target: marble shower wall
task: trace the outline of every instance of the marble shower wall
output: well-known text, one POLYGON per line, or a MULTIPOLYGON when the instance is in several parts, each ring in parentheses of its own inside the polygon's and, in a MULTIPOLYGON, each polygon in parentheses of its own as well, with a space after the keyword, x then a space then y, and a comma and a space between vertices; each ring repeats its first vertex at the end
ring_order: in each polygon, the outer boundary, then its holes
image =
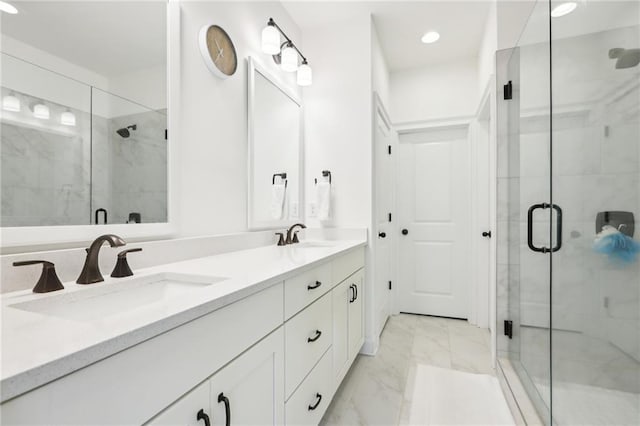
POLYGON ((99 208, 105 208, 108 212, 109 223, 127 223, 130 212, 140 213, 143 223, 167 222, 167 143, 164 132, 167 127, 166 110, 161 110, 125 115, 108 119, 94 116, 94 146, 93 163, 94 172, 93 211, 99 208), (130 131, 130 137, 122 138, 116 130, 136 124, 136 131, 130 131))
MULTIPOLYGON (((19 112, 2 111, 0 157, 1 176, 0 189, 2 196, 0 223, 2 227, 88 224, 90 212, 90 119, 89 114, 78 110, 68 109, 64 106, 46 102, 50 110, 50 118, 46 120, 35 118, 31 112, 30 106, 43 100, 16 91, 12 93, 20 99, 22 108, 19 112), (68 110, 76 115, 76 126, 64 126, 59 123, 60 114, 68 110)), ((9 90, 2 88, 2 96, 9 94, 9 90)))

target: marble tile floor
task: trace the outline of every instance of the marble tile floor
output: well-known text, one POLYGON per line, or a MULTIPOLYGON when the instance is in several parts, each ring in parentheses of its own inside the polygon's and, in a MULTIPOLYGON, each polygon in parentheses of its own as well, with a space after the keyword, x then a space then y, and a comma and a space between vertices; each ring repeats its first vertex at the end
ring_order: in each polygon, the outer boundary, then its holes
POLYGON ((326 425, 394 425, 405 424, 411 410, 411 391, 417 372, 421 365, 425 365, 464 372, 485 374, 496 376, 491 364, 490 341, 490 334, 488 330, 475 327, 466 321, 416 315, 400 314, 389 319, 381 336, 380 347, 376 356, 358 356, 327 410, 321 424, 326 425))

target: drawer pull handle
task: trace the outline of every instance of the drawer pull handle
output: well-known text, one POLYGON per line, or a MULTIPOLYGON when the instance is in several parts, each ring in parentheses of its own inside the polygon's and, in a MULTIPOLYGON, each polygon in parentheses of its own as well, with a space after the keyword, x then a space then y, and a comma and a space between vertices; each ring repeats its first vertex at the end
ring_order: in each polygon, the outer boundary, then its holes
POLYGON ((358 296, 358 288, 356 284, 353 285, 353 286, 355 294, 354 301, 357 300, 358 296))
POLYGON ((223 393, 218 394, 218 403, 223 402, 224 402, 225 406, 225 424, 226 426, 230 426, 231 421, 230 423, 231 414, 229 398, 225 397, 223 393))
POLYGON ((315 410, 319 405, 322 399, 322 395, 318 393, 316 395, 317 400, 315 404, 313 405, 309 405, 308 408, 309 411, 315 410))
POLYGON ((204 420, 204 422, 205 426, 210 426, 210 421, 209 416, 205 413, 203 409, 200 409, 197 413, 197 421, 204 420))
POLYGON ((307 289, 310 290, 316 289, 322 285, 323 284, 319 281, 316 281, 314 285, 309 285, 308 284, 307 289))
POLYGON ((316 335, 312 338, 308 338, 307 341, 308 343, 317 341, 320 337, 322 333, 320 330, 316 330, 316 335))
POLYGON ((356 299, 356 292, 354 284, 350 285, 351 294, 350 298, 349 303, 353 303, 356 299))

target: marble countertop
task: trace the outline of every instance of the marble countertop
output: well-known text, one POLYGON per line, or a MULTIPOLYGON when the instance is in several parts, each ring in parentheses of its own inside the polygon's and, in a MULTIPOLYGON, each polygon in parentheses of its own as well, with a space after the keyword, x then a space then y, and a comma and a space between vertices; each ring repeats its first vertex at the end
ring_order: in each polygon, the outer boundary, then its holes
POLYGON ((0 397, 3 402, 105 358, 278 283, 309 268, 366 244, 365 240, 334 240, 328 245, 302 247, 294 245, 282 247, 270 246, 227 253, 138 270, 133 277, 116 279, 106 276, 104 282, 90 285, 64 283, 65 290, 38 295, 26 290, 4 294, 0 297, 1 319, 0 397), (11 306, 35 300, 45 304, 44 299, 107 286, 161 273, 187 274, 203 278, 223 278, 223 280, 163 303, 146 306, 142 309, 129 309, 117 315, 108 315, 90 320, 78 320, 67 317, 33 312, 11 306))

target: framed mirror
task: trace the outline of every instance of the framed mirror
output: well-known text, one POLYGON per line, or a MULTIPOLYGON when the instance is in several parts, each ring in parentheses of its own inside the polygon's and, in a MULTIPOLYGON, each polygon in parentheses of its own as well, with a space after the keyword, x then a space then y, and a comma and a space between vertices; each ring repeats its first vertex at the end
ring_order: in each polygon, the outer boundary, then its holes
POLYGON ((2 99, 0 118, 2 141, 0 148, 2 209, 0 219, 4 247, 77 240, 103 231, 114 232, 122 225, 128 226, 120 234, 132 236, 168 235, 169 231, 169 75, 170 62, 169 57, 169 26, 179 24, 178 9, 165 0, 144 1, 101 1, 89 2, 43 1, 16 2, 18 14, 0 14, 1 51, 0 95, 2 99))
POLYGON ((303 205, 303 105, 297 89, 293 89, 270 73, 253 58, 248 58, 248 66, 248 173, 248 229, 264 229, 288 226, 304 218, 303 205))

